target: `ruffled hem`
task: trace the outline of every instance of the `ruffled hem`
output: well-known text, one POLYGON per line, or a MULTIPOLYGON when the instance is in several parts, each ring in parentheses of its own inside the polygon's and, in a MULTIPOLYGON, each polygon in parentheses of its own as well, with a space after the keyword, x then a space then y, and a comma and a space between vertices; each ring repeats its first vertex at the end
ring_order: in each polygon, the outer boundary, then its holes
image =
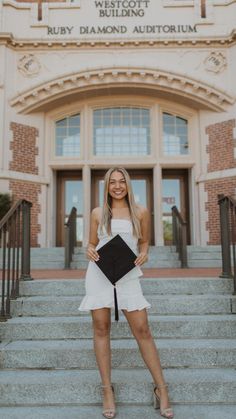
MULTIPOLYGON (((151 306, 149 302, 145 299, 143 295, 118 295, 118 309, 121 310, 123 309, 129 311, 141 310, 145 308, 150 308, 151 306)), ((107 308, 114 308, 114 298, 112 292, 112 296, 108 297, 109 296, 99 296, 99 302, 97 296, 85 296, 82 301, 78 309, 80 311, 89 311, 94 309, 107 308)))

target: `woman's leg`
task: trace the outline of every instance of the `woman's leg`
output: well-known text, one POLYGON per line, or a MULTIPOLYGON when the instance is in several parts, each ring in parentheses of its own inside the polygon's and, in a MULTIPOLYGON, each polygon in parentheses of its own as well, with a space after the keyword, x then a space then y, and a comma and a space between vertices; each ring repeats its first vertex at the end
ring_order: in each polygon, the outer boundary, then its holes
MULTIPOLYGON (((141 310, 137 310, 129 312, 127 310, 123 310, 132 332, 137 341, 142 357, 148 368, 153 378, 154 383, 161 386, 165 384, 165 380, 163 374, 160 361, 159 355, 149 327, 146 309, 141 310)), ((157 390, 161 398, 161 410, 168 408, 169 406, 168 392, 166 387, 163 387, 157 390)))
POLYGON ((103 389, 103 393, 104 397, 103 404, 104 409, 114 408, 114 397, 113 392, 110 386, 111 384, 111 360, 110 337, 110 326, 111 328, 110 309, 108 308, 103 308, 101 309, 91 310, 93 323, 94 335, 94 347, 96 359, 101 377, 102 386, 108 386, 103 389))

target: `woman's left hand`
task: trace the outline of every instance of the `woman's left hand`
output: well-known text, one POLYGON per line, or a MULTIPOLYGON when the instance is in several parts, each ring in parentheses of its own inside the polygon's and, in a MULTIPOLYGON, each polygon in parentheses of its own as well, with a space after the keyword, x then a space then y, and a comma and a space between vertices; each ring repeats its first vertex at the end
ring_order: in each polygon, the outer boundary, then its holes
POLYGON ((148 257, 147 253, 143 252, 140 252, 138 256, 134 263, 135 263, 136 266, 142 265, 144 263, 148 261, 148 257))

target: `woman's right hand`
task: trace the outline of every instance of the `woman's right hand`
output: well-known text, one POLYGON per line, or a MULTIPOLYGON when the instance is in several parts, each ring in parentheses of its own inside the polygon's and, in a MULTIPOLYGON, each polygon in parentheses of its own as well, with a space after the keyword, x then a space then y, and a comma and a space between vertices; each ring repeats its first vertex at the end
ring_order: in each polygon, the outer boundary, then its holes
POLYGON ((90 245, 89 245, 87 249, 87 256, 90 261, 98 261, 99 259, 99 254, 97 252, 95 247, 90 245))

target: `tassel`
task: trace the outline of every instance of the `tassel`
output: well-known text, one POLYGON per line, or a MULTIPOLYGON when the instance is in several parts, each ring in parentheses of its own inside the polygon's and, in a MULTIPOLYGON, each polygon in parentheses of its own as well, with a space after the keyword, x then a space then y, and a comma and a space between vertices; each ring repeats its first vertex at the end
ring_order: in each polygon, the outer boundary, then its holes
POLYGON ((115 320, 118 321, 119 321, 118 305, 117 298, 116 288, 114 285, 114 297, 115 313, 115 320))

